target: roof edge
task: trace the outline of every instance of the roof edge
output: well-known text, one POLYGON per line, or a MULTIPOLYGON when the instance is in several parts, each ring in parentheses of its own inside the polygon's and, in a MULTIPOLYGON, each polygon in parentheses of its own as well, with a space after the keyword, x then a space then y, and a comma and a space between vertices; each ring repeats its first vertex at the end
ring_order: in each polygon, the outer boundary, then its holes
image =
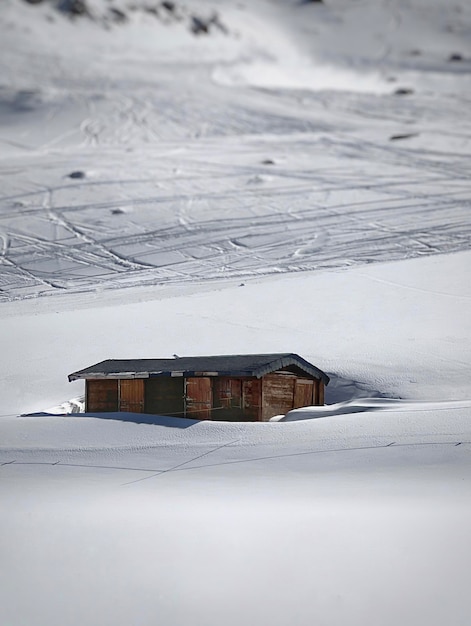
POLYGON ((263 375, 290 365, 296 365, 310 375, 323 381, 326 387, 330 381, 329 376, 324 372, 295 353, 291 353, 275 360, 255 370, 257 378, 261 378, 263 375))
MULTIPOLYGON (((207 372, 206 375, 221 376, 233 375, 246 376, 254 376, 259 379, 266 374, 293 365, 298 367, 312 377, 322 380, 325 385, 328 385, 330 379, 328 375, 320 369, 310 363, 296 353, 273 353, 273 359, 256 368, 250 368, 242 370, 218 371, 207 372)), ((73 372, 68 375, 68 382, 85 379, 138 379, 169 375, 190 376, 201 375, 199 370, 179 370, 177 374, 166 371, 144 371, 138 372, 130 370, 124 370, 120 372, 111 372, 109 373, 97 371, 91 372, 89 370, 100 366, 111 361, 121 361, 123 364, 131 359, 106 359, 89 367, 73 372)), ((222 355, 225 356, 252 356, 250 355, 222 355)), ((150 361, 153 359, 141 359, 150 361)), ((176 364, 179 359, 175 359, 176 364)))

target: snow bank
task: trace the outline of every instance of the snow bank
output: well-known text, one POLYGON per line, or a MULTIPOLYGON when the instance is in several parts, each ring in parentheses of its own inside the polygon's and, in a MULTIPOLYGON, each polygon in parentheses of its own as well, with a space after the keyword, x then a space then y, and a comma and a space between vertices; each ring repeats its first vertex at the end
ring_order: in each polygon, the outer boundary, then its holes
POLYGON ((418 402, 412 403, 397 399, 377 398, 361 398, 332 404, 325 406, 309 406, 289 411, 286 415, 281 415, 271 418, 269 422, 288 422, 302 420, 308 420, 341 415, 348 415, 373 411, 376 413, 383 411, 406 412, 428 412, 441 411, 449 409, 471 408, 470 401, 442 402, 434 403, 428 402, 418 402))
POLYGON ((234 625, 255 619, 282 626, 295 616, 299 626, 308 626, 316 616, 333 624, 364 624, 374 611, 378 625, 391 626, 396 623, 439 625, 446 619, 465 625, 469 611, 465 586, 470 550, 469 536, 470 404, 429 406, 420 412, 416 406, 398 404, 390 409, 278 424, 228 424, 183 420, 155 418, 155 423, 138 424, 143 415, 49 416, 0 420, 1 499, 4 506, 1 527, 1 618, 5 623, 92 624, 154 624, 156 616, 167 624, 234 625))

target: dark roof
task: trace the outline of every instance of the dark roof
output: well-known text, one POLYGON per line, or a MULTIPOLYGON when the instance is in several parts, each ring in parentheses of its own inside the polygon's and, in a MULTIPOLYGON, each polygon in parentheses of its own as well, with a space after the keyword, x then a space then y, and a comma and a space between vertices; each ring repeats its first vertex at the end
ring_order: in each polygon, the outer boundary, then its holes
POLYGON ((296 354, 289 353, 230 355, 186 357, 181 357, 169 359, 148 359, 106 360, 69 375, 69 381, 80 379, 121 378, 144 378, 160 376, 200 376, 204 375, 223 376, 251 376, 259 378, 266 374, 285 367, 294 366, 313 377, 323 380, 326 385, 329 381, 329 377, 323 372, 296 354))

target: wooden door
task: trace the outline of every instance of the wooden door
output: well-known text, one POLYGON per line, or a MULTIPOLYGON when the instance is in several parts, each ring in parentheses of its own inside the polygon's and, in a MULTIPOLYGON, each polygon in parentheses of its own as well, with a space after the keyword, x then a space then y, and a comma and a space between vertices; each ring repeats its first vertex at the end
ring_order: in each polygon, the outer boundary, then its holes
POLYGON ((118 412, 118 380, 86 380, 86 412, 118 412))
POLYGON ((184 381, 183 377, 172 377, 164 376, 162 377, 150 378, 145 381, 145 413, 182 417, 184 414, 184 381))
POLYGON ((272 417, 276 415, 283 415, 293 408, 295 383, 296 378, 294 374, 282 372, 274 372, 263 377, 263 421, 267 421, 272 417))
POLYGON ((317 379, 316 381, 315 379, 314 393, 313 404, 316 405, 324 405, 325 400, 324 399, 324 384, 322 380, 317 379))
POLYGON ((127 380, 120 380, 119 408, 121 412, 126 412, 141 413, 144 409, 144 379, 131 379, 127 380))
POLYGON ((312 380, 306 379, 301 379, 299 378, 295 380, 293 408, 298 408, 307 406, 311 406, 313 403, 313 392, 314 384, 312 380))
POLYGON ((242 384, 240 379, 235 379, 223 377, 213 379, 213 413, 212 418, 216 420, 238 421, 243 418, 242 403, 242 384))
POLYGON ((186 379, 186 390, 185 395, 186 409, 185 413, 187 418, 200 419, 204 419, 208 420, 212 419, 212 400, 211 379, 208 377, 196 377, 186 379))
POLYGON ((241 417, 241 421, 258 421, 262 419, 261 411, 262 399, 262 385, 260 379, 253 378, 244 380, 242 384, 242 400, 243 412, 241 417))

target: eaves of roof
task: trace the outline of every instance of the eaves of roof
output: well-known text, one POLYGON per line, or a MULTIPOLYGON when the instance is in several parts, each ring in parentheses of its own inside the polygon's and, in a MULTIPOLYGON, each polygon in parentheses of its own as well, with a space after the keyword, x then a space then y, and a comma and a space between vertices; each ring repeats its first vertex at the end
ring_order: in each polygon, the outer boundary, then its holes
POLYGON ((202 376, 224 376, 253 377, 260 378, 269 373, 291 366, 295 366, 309 375, 322 380, 327 385, 329 381, 328 375, 295 353, 275 353, 277 354, 233 355, 227 355, 200 357, 186 357, 169 359, 106 360, 68 375, 69 381, 81 379, 123 379, 146 378, 169 376, 197 377, 202 376))

